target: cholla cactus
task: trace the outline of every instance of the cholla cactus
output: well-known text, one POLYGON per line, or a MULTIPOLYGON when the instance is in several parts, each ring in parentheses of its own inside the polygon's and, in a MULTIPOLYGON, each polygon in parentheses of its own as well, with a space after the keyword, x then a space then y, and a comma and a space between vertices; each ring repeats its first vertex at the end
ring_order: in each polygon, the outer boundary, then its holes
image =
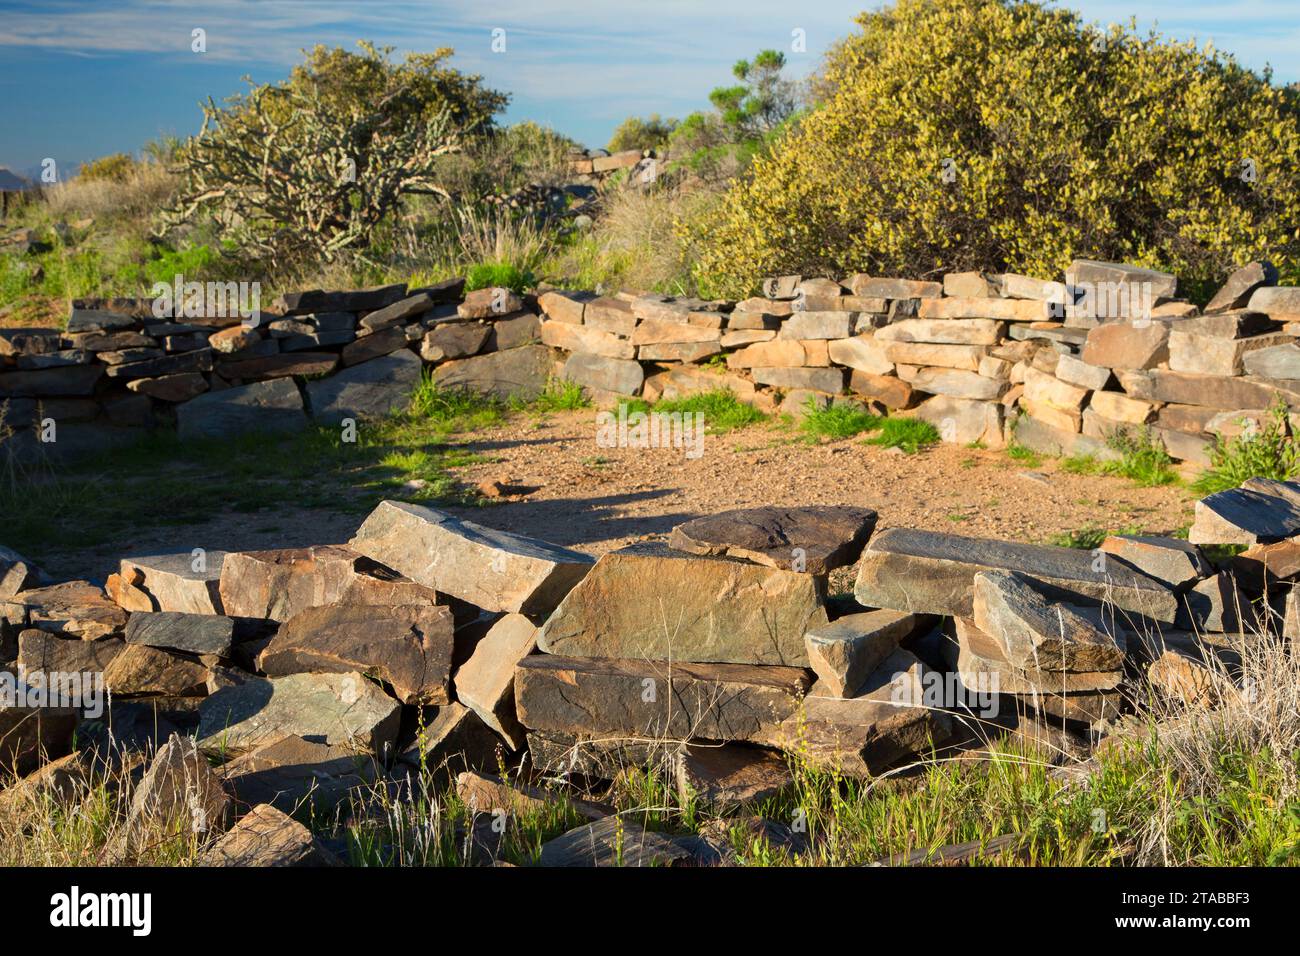
POLYGON ((451 198, 438 183, 435 171, 439 157, 461 150, 460 136, 446 109, 428 118, 421 114, 412 91, 398 73, 379 99, 340 107, 337 96, 328 100, 317 84, 256 86, 225 109, 208 100, 202 130, 177 152, 186 185, 177 202, 161 217, 164 229, 190 220, 198 211, 207 210, 239 246, 278 263, 308 258, 331 260, 342 248, 366 244, 376 226, 408 195, 425 194, 451 198))

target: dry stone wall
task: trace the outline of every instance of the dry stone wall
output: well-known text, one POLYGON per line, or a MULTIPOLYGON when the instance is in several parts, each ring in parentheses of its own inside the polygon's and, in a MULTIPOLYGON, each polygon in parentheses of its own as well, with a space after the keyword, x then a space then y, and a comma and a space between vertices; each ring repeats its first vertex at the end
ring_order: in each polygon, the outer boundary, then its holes
POLYGON ((732 302, 622 292, 610 295, 550 289, 523 296, 502 288, 465 292, 459 279, 421 290, 398 285, 355 291, 306 291, 283 296, 254 321, 212 315, 157 317, 153 303, 142 299, 75 302, 66 329, 0 329, 0 403, 9 446, 23 453, 71 453, 129 440, 152 427, 175 427, 186 440, 379 416, 402 407, 425 368, 441 386, 532 398, 555 376, 578 382, 602 404, 633 394, 654 400, 724 387, 759 409, 802 416, 808 408, 846 402, 930 420, 945 441, 1000 447, 1013 440, 1041 451, 1114 457, 1106 438, 1119 429, 1149 428, 1175 459, 1203 466, 1215 436, 1234 434, 1260 419, 1277 396, 1300 408, 1300 288, 1276 286, 1273 267, 1256 262, 1236 272, 1203 311, 1177 296, 1176 277, 1131 266, 1078 260, 1060 282, 1009 274, 959 273, 928 281, 854 275, 841 281, 788 275, 767 280, 763 296, 732 302))

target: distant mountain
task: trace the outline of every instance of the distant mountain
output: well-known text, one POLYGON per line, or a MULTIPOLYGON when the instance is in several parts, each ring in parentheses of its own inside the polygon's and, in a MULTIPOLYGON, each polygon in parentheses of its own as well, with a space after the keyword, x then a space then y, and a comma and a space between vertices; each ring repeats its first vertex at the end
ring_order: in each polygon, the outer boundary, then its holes
POLYGON ((26 179, 14 173, 6 167, 0 167, 0 191, 19 191, 32 188, 32 183, 26 179))

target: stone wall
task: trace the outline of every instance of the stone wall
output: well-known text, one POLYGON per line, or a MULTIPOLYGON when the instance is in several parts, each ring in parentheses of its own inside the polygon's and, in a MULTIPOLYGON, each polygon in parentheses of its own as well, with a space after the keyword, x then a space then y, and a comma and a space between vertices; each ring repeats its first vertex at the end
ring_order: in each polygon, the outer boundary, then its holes
POLYGON ((765 282, 765 295, 736 302, 553 290, 522 296, 501 288, 464 293, 460 279, 417 290, 398 285, 346 292, 305 291, 282 296, 253 324, 236 316, 158 317, 147 300, 76 301, 65 329, 0 329, 0 401, 10 446, 22 453, 69 454, 127 441, 154 427, 175 427, 183 439, 378 416, 403 406, 426 367, 439 384, 508 396, 535 397, 553 376, 577 381, 602 405, 633 394, 654 400, 725 387, 763 411, 802 415, 811 406, 848 402, 931 421, 946 441, 1000 447, 1013 440, 1041 451, 1112 457, 1105 437, 1117 429, 1148 426, 1177 460, 1205 464, 1214 435, 1231 434, 1262 415, 1277 394, 1300 407, 1300 288, 1274 286, 1276 274, 1268 264, 1250 264, 1232 276, 1204 312, 1177 296, 1176 277, 1124 265, 1076 261, 1062 281, 966 272, 923 281, 854 275, 842 281, 785 275, 765 282))

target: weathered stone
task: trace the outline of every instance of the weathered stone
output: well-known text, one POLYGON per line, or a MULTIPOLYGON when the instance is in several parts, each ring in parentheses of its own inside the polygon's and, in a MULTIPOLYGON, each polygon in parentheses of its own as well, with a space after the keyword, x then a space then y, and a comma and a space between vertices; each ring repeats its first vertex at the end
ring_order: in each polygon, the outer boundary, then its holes
POLYGON ((916 316, 922 319, 955 320, 978 319, 1017 322, 1040 322, 1049 319, 1048 307, 1042 302, 1022 299, 978 298, 921 298, 916 316))
POLYGON ((629 769, 649 767, 664 771, 672 771, 684 744, 670 740, 656 740, 631 736, 610 737, 605 735, 573 734, 559 731, 529 730, 527 736, 530 763, 535 769, 548 774, 580 774, 594 779, 615 780, 629 769))
POLYGON ((1202 337, 1229 339, 1243 339, 1279 330, 1279 323, 1266 314, 1245 309, 1239 309, 1223 313, 1190 318, 1174 323, 1169 327, 1173 330, 1195 334, 1202 337))
POLYGON ((605 331, 627 336, 631 335, 639 320, 633 311, 629 302, 613 297, 599 297, 590 301, 586 305, 584 316, 584 324, 605 331))
POLYGON ((1196 502, 1194 511, 1195 517, 1188 539, 1192 544, 1239 544, 1252 545, 1285 539, 1300 534, 1300 506, 1294 501, 1274 495, 1248 482, 1241 487, 1212 494, 1196 502))
POLYGON ((13 705, 0 698, 0 773, 22 775, 30 773, 47 760, 64 756, 72 749, 73 738, 79 722, 79 715, 75 710, 23 706, 27 689, 20 681, 14 688, 16 701, 13 705))
POLYGON ((1025 371, 1025 399, 1030 402, 1072 412, 1080 411, 1087 400, 1089 393, 1086 389, 1079 388, 1030 366, 1025 371))
POLYGON ((235 623, 231 618, 215 615, 172 612, 134 613, 127 622, 124 636, 127 643, 182 651, 195 654, 211 654, 221 657, 228 657, 234 642, 235 623))
POLYGON ((545 292, 538 296, 538 305, 552 321, 582 326, 584 319, 585 305, 597 296, 587 292, 571 292, 559 290, 545 292))
POLYGON ((564 378, 589 388, 605 392, 627 395, 636 395, 644 380, 644 372, 640 364, 632 360, 611 358, 575 352, 565 362, 561 373, 564 378))
MULTIPOLYGON (((345 346, 340 356, 341 363, 345 368, 370 361, 404 349, 409 341, 407 327, 396 326, 380 330, 358 338, 345 346)), ((411 329, 415 330, 418 338, 419 325, 411 325, 411 329)))
POLYGON ((499 287, 489 287, 466 293, 464 300, 459 306, 457 312, 461 318, 479 319, 505 315, 523 309, 523 300, 519 295, 508 289, 499 287))
POLYGON ((453 703, 439 708, 433 722, 419 730, 414 741, 400 756, 401 761, 410 766, 421 768, 443 782, 453 779, 457 773, 467 769, 496 769, 500 762, 499 752, 502 748, 500 739, 473 710, 459 703, 453 703))
POLYGON ((153 601, 153 610, 181 612, 195 614, 223 614, 219 591, 219 579, 226 553, 222 551, 200 551, 196 553, 190 552, 122 559, 120 566, 120 575, 143 590, 153 601))
POLYGON ((981 360, 988 352, 988 346, 915 343, 894 341, 885 343, 885 356, 892 363, 922 366, 935 366, 977 372, 981 360))
POLYGON ((33 564, 16 552, 0 545, 0 601, 8 600, 21 591, 36 587, 41 582, 42 572, 33 564))
POLYGON ((1115 556, 1145 574, 1176 590, 1212 573, 1212 568, 1197 546, 1181 539, 1158 536, 1134 535, 1110 535, 1101 543, 1100 550, 1115 556))
POLYGON ((513 683, 516 664, 536 648, 536 626, 523 615, 509 614, 498 620, 476 646, 469 659, 458 668, 455 674, 455 694, 458 701, 470 707, 516 751, 526 747, 525 733, 515 714, 513 683))
POLYGON ((1183 594, 1183 615, 1178 624, 1188 630, 1193 630, 1200 634, 1215 633, 1240 634, 1243 629, 1254 630, 1255 612, 1248 597, 1239 590, 1232 574, 1221 572, 1199 582, 1183 594))
POLYGON ((1146 675, 1151 688, 1192 708, 1203 708, 1215 706, 1225 697, 1234 694, 1234 688, 1225 666, 1213 649, 1204 643, 1194 634, 1171 633, 1162 634, 1146 675))
POLYGON ((199 708, 200 721, 197 733, 201 747, 236 754, 293 735, 334 745, 346 746, 382 756, 394 742, 400 719, 400 704, 358 673, 345 674, 298 674, 272 679, 253 679, 239 685, 224 688, 206 698, 199 708))
POLYGON ((1270 286, 1276 283, 1278 276, 1276 268, 1270 263, 1256 261, 1238 269, 1231 274, 1205 308, 1207 314, 1219 313, 1245 307, 1256 290, 1262 286, 1270 286))
POLYGON ((200 854, 196 865, 207 867, 294 867, 343 866, 342 862, 313 835, 305 826, 269 804, 255 806, 215 843, 200 854))
POLYGON ((640 543, 602 555, 589 573, 564 599, 538 633, 538 647, 547 653, 586 657, 641 657, 679 661, 807 665, 803 636, 808 628, 826 624, 823 581, 817 576, 770 568, 733 559, 685 554, 658 543, 640 543))
POLYGON ((299 390, 290 379, 281 378, 237 387, 208 392, 176 406, 178 435, 184 441, 211 438, 226 438, 253 432, 289 432, 303 430, 308 424, 299 390))
POLYGON ((137 379, 127 383, 127 389, 164 401, 175 402, 184 402, 206 392, 209 387, 208 382, 201 373, 195 372, 168 375, 151 379, 137 379))
POLYGON ((778 331, 781 326, 782 320, 780 316, 742 310, 738 308, 727 315, 726 328, 733 330, 765 330, 778 331))
POLYGON ((1227 566, 1234 577, 1245 587, 1254 591, 1263 591, 1281 582, 1293 581, 1300 576, 1300 541, 1286 541, 1256 545, 1233 557, 1227 566))
POLYGON ((1003 395, 1009 386, 1006 382, 984 377, 974 372, 955 369, 935 368, 923 368, 912 378, 911 387, 922 392, 954 398, 984 401, 995 401, 1003 395))
POLYGON ((957 674, 964 689, 978 692, 1008 694, 1025 694, 1048 693, 1055 694, 1094 693, 1116 689, 1124 676, 1120 670, 1088 671, 1045 670, 1015 666, 1007 659, 1006 651, 998 640, 977 627, 971 619, 955 618, 944 627, 945 640, 940 649, 948 668, 957 674))
POLYGON ((819 684, 814 685, 799 711, 785 720, 778 739, 783 749, 798 753, 813 766, 855 777, 872 777, 907 755, 928 751, 932 745, 942 743, 951 733, 950 718, 932 705, 925 684, 927 668, 907 650, 895 649, 850 699, 842 699, 831 694, 819 684))
POLYGON ((1169 359, 1169 327, 1165 323, 1152 322, 1147 324, 1113 323, 1102 324, 1088 331, 1087 338, 1081 356, 1082 361, 1090 365, 1112 369, 1150 369, 1169 359))
POLYGON ((223 612, 233 617, 261 618, 283 622, 306 609, 338 603, 362 571, 364 563, 359 553, 346 547, 332 546, 227 554, 221 566, 219 589, 223 612))
POLYGON ((1089 390, 1103 390, 1111 379, 1111 369, 1092 365, 1070 355, 1061 355, 1057 363, 1054 374, 1061 380, 1078 387, 1089 390))
POLYGON ((534 399, 543 392, 554 368, 550 351, 542 345, 525 345, 463 359, 444 362, 433 371, 433 380, 441 387, 453 389, 462 388, 502 398, 534 399))
POLYGON ((1158 401, 1196 405, 1230 411, 1245 408, 1265 408, 1269 406, 1278 390, 1267 385, 1244 378, 1233 378, 1211 375, 1193 375, 1158 369, 1152 372, 1153 398, 1158 401))
POLYGON ((808 340, 824 340, 843 339, 853 335, 854 313, 833 311, 796 311, 784 321, 778 334, 779 339, 808 340))
POLYGON ((756 383, 787 389, 805 389, 838 395, 843 389, 844 378, 843 371, 838 368, 806 368, 756 367, 751 370, 751 375, 756 383))
POLYGON ((676 762, 676 782, 679 796, 685 805, 693 799, 721 813, 748 804, 778 797, 793 785, 793 777, 785 759, 780 753, 740 744, 711 745, 693 744, 684 747, 676 762))
POLYGON ((736 330, 722 333, 719 340, 719 346, 723 349, 742 349, 747 346, 757 343, 769 342, 776 336, 776 332, 769 330, 736 330))
POLYGON ((1265 313, 1275 318, 1284 317, 1284 322, 1300 316, 1300 287, 1294 286, 1261 287, 1252 293, 1247 306, 1250 310, 1265 313))
POLYGON ((999 277, 987 275, 981 272, 948 273, 943 278, 943 292, 946 297, 979 298, 999 297, 1000 293, 999 277))
POLYGON ((19 673, 24 679, 35 673, 50 674, 57 672, 64 674, 102 673, 124 647, 123 641, 113 638, 89 641, 59 637, 35 628, 21 631, 18 635, 17 665, 19 673))
POLYGON ((404 349, 341 371, 327 378, 305 384, 312 418, 322 424, 337 424, 345 418, 383 418, 392 412, 406 410, 412 393, 421 380, 422 366, 420 359, 408 350, 404 349))
POLYGON ((286 316, 327 313, 367 312, 381 309, 405 297, 407 293, 406 284, 393 284, 354 291, 332 292, 313 290, 283 294, 273 304, 273 311, 286 316))
POLYGON ((1067 301, 1068 291, 1064 283, 1040 279, 1012 273, 1005 273, 997 276, 1000 294, 1006 298, 1027 299, 1055 303, 1063 303, 1067 301))
POLYGON ((680 322, 657 319, 645 319, 636 326, 631 335, 631 342, 636 346, 691 343, 718 345, 720 334, 718 329, 680 322))
MULTIPOLYGON (((792 299, 797 297, 803 278, 799 275, 785 275, 787 276, 770 277, 763 280, 762 287, 763 295, 770 299, 792 299)), ((830 280, 809 280, 824 282, 830 280)), ((838 282, 833 284, 839 289, 838 282)))
POLYGON ((862 273, 851 277, 848 281, 849 286, 855 296, 897 299, 936 297, 943 295, 943 286, 941 282, 923 281, 889 278, 873 278, 862 273))
POLYGON ((104 672, 104 683, 114 696, 189 697, 205 695, 210 670, 197 661, 163 650, 139 644, 127 644, 110 662, 104 672))
POLYGON ((373 755, 354 751, 346 746, 332 745, 291 735, 259 747, 224 764, 220 770, 226 789, 240 802, 247 805, 270 804, 287 813, 294 813, 309 803, 316 812, 329 812, 346 801, 350 794, 373 783, 382 769, 373 755))
POLYGON ((1175 372, 1216 376, 1229 376, 1240 375, 1245 369, 1244 356, 1251 351, 1289 345, 1293 341, 1290 335, 1265 335, 1244 339, 1228 339, 1185 332, 1175 328, 1169 334, 1169 369, 1175 372))
POLYGON ((967 444, 979 442, 991 448, 1003 447, 1003 408, 996 403, 944 396, 935 396, 922 402, 915 410, 916 417, 929 422, 938 430, 941 440, 948 443, 967 444))
POLYGON ((672 866, 691 857, 690 852, 662 835, 645 830, 637 824, 622 816, 612 816, 569 831, 541 846, 539 864, 548 867, 655 867, 672 866))
POLYGON ((797 667, 708 664, 598 658, 573 658, 539 654, 522 659, 514 672, 517 717, 526 728, 581 734, 624 734, 638 737, 687 739, 693 737, 721 741, 773 742, 779 724, 793 713, 809 685, 807 671, 797 667))
POLYGON ((882 341, 968 345, 995 345, 1001 340, 1004 327, 1002 323, 987 319, 905 319, 878 329, 876 339, 882 341))
POLYGON ((1242 357, 1242 364, 1246 373, 1253 376, 1284 379, 1300 379, 1300 347, 1293 342, 1284 343, 1247 352, 1242 357))
POLYGON ((834 697, 851 697, 904 639, 916 629, 919 619, 915 615, 889 610, 875 610, 841 617, 826 625, 809 629, 804 638, 811 667, 824 687, 834 697))
POLYGON ((451 611, 447 607, 426 605, 382 606, 332 605, 306 608, 285 621, 258 658, 258 670, 273 678, 302 672, 327 673, 362 672, 391 686, 402 703, 427 705, 448 703, 454 628, 451 611))
POLYGON ((913 390, 909 384, 894 376, 874 374, 854 369, 849 378, 849 390, 859 396, 880 402, 890 409, 906 409, 913 403, 913 390))
POLYGON ((975 575, 973 619, 977 627, 998 641, 1008 662, 1016 667, 1033 670, 1097 671, 1116 670, 1123 666, 1125 646, 1123 635, 1105 627, 1099 616, 1058 601, 1050 601, 1033 578, 1016 572, 988 571, 975 575))
POLYGON ((0 372, 0 400, 19 397, 68 396, 91 395, 100 379, 105 373, 106 367, 98 364, 89 364, 29 371, 0 372))
POLYGON ((771 341, 759 342, 740 349, 727 357, 728 368, 779 367, 799 367, 804 365, 806 355, 803 343, 787 339, 776 339, 771 341))
POLYGON ((1066 281, 1069 286, 1093 285, 1107 285, 1150 288, 1150 300, 1174 297, 1177 289, 1177 279, 1173 275, 1134 265, 1082 259, 1075 259, 1066 269, 1066 281))
POLYGON ((697 555, 726 555, 775 568, 821 574, 856 562, 875 524, 876 514, 869 509, 846 506, 808 506, 791 508, 767 507, 726 511, 690 521, 674 527, 668 541, 670 548, 697 555))
POLYGON ((220 781, 191 739, 174 734, 159 750, 134 792, 118 846, 120 852, 131 853, 172 840, 188 842, 198 836, 224 829, 232 808, 230 799, 221 787, 220 781))
POLYGON ((636 356, 636 348, 631 341, 596 328, 556 321, 541 322, 540 338, 545 345, 567 351, 614 359, 628 360, 636 356))
POLYGON ((22 591, 13 596, 12 601, 26 607, 28 620, 31 627, 55 633, 67 634, 86 640, 97 640, 120 630, 126 624, 126 614, 108 598, 101 588, 84 581, 71 581, 22 591))
POLYGON ((986 568, 1023 572, 1081 603, 1095 604, 1103 601, 1120 609, 1162 621, 1172 622, 1177 611, 1174 593, 1153 579, 1112 562, 1097 571, 1090 551, 967 537, 912 529, 892 528, 874 535, 863 555, 855 587, 855 597, 864 606, 966 617, 973 616, 973 576, 986 568))
MULTIPOLYGON (((437 325, 423 336, 419 355, 426 361, 437 362, 468 357, 479 354, 492 336, 494 328, 491 324, 468 322, 448 322, 437 325)), ((529 339, 540 333, 535 323, 529 339)))
POLYGON ((348 546, 411 579, 490 611, 515 612, 533 616, 548 614, 592 568, 593 560, 589 556, 537 540, 491 529, 421 506, 384 501, 370 514, 348 546))
MULTIPOLYGON (((540 318, 528 312, 514 316, 495 320, 489 324, 490 333, 486 346, 477 351, 483 352, 491 352, 509 350, 536 343, 540 333, 540 318)), ((475 328, 470 325, 466 328, 475 328)))
POLYGON ((417 317, 429 311, 436 304, 431 294, 419 292, 384 307, 367 313, 358 324, 360 328, 372 331, 382 330, 417 317))
POLYGON ((80 752, 73 753, 45 762, 35 771, 0 791, 0 816, 17 815, 38 807, 56 806, 68 810, 77 805, 91 789, 86 757, 80 752))
POLYGON ((689 343, 668 343, 639 346, 637 350, 637 360, 643 362, 672 362, 697 363, 718 354, 723 348, 717 340, 711 342, 689 343))
POLYGON ((73 307, 65 329, 68 335, 93 332, 108 332, 134 328, 139 325, 138 320, 129 315, 111 311, 73 307))

